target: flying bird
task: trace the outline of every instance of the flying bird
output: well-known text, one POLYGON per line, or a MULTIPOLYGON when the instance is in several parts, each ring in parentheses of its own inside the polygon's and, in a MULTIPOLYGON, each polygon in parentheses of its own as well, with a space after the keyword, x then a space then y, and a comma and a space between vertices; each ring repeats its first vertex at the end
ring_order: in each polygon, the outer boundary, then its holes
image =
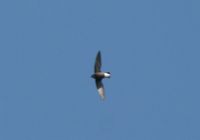
POLYGON ((105 99, 105 95, 104 86, 102 82, 103 79, 105 78, 109 78, 111 77, 111 73, 109 72, 102 72, 101 69, 101 64, 102 66, 101 59, 101 53, 100 50, 97 54, 94 67, 94 74, 91 75, 91 77, 95 79, 96 85, 99 95, 100 95, 101 99, 105 99))

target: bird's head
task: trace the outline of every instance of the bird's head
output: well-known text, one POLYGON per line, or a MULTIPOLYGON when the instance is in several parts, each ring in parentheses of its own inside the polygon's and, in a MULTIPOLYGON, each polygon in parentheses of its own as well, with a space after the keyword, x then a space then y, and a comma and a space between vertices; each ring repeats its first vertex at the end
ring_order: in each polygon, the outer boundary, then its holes
POLYGON ((105 72, 105 74, 104 74, 106 78, 110 78, 111 77, 111 73, 109 72, 105 72))

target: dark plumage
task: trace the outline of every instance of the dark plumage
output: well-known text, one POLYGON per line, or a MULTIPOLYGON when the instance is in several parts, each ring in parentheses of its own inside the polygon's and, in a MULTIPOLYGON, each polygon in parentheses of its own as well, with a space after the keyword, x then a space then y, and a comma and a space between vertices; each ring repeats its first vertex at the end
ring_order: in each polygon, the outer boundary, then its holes
POLYGON ((101 64, 102 66, 101 59, 101 54, 100 50, 97 54, 94 67, 94 73, 91 77, 95 79, 97 89, 99 94, 101 98, 101 99, 105 99, 105 94, 104 87, 102 81, 103 78, 110 78, 110 74, 111 76, 110 72, 101 72, 101 64))

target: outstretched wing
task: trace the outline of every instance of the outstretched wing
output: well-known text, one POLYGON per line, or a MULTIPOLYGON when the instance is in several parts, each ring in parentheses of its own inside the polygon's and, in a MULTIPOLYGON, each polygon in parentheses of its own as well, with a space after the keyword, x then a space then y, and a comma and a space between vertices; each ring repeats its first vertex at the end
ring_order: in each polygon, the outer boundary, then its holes
POLYGON ((100 72, 101 70, 101 55, 100 50, 97 54, 95 63, 94 68, 94 72, 97 73, 95 72, 100 72))
POLYGON ((101 99, 105 99, 105 94, 104 87, 102 81, 103 80, 96 80, 96 84, 98 92, 101 98, 101 99))

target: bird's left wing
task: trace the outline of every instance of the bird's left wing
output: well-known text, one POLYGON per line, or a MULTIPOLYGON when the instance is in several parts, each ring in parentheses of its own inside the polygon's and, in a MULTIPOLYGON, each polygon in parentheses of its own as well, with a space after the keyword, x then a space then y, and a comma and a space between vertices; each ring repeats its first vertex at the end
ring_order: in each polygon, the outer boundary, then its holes
POLYGON ((105 94, 104 87, 102 81, 103 80, 96 80, 96 84, 98 92, 101 98, 101 99, 105 99, 105 94))

